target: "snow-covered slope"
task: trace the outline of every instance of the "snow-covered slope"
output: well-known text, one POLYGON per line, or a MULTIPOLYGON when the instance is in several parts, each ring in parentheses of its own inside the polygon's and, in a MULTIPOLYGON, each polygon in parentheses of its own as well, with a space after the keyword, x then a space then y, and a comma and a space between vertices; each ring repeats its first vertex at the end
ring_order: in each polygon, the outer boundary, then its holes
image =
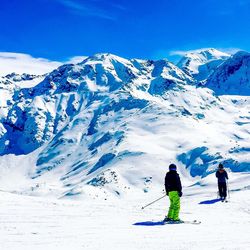
POLYGON ((221 63, 231 56, 227 54, 218 50, 211 48, 209 49, 196 50, 188 53, 178 62, 177 66, 180 68, 188 74, 194 77, 196 80, 201 81, 206 79, 221 63))
POLYGON ((196 219, 202 221, 200 225, 185 224, 179 225, 162 225, 162 221, 167 211, 169 202, 167 197, 143 210, 140 207, 161 196, 161 194, 153 193, 134 195, 132 191, 127 199, 112 199, 105 200, 100 198, 79 200, 59 200, 37 197, 30 197, 0 192, 1 212, 0 235, 2 250, 11 250, 15 249, 24 250, 53 250, 57 249, 64 250, 72 249, 77 250, 87 249, 92 250, 102 249, 137 250, 156 250, 160 249, 177 250, 207 250, 211 249, 216 250, 247 250, 250 244, 249 233, 249 223, 250 190, 231 191, 231 199, 227 204, 216 200, 215 185, 208 189, 208 183, 202 183, 203 187, 197 185, 187 194, 187 188, 184 189, 184 195, 181 199, 181 206, 180 217, 184 220, 191 220, 196 219))
POLYGON ((250 95, 250 53, 241 51, 231 57, 218 67, 214 72, 214 73, 209 76, 206 86, 214 90, 218 94, 228 94, 248 96, 250 95))
MULTIPOLYGON (((193 77, 166 60, 152 61, 148 60, 126 59, 110 54, 98 54, 85 59, 80 63, 63 65, 45 76, 20 76, 14 75, 2 77, 0 83, 1 98, 0 123, 0 166, 1 186, 11 190, 32 194, 55 194, 59 196, 70 196, 75 195, 108 197, 113 195, 124 196, 133 192, 148 192, 162 189, 162 179, 170 162, 177 162, 185 186, 198 182, 212 174, 220 161, 225 161, 226 167, 235 172, 249 172, 250 168, 249 150, 250 98, 246 96, 223 96, 218 98, 211 89, 197 86, 193 77), (9 183, 9 179, 14 181, 9 183)), ((245 188, 243 183, 239 189, 245 188)))

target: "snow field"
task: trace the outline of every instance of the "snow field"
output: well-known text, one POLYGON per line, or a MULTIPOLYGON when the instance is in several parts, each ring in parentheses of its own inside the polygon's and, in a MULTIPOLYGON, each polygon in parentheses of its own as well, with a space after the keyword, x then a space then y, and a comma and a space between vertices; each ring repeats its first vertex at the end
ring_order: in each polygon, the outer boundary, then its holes
POLYGON ((0 192, 0 228, 1 250, 7 250, 18 249, 22 250, 43 249, 72 249, 76 250, 85 249, 91 250, 104 249, 130 249, 134 250, 145 249, 166 249, 170 250, 205 249, 228 249, 247 250, 250 244, 249 233, 250 220, 249 216, 250 194, 249 189, 231 192, 229 203, 217 202, 213 203, 216 198, 216 190, 207 191, 206 187, 198 187, 190 192, 184 188, 188 195, 184 195, 181 199, 181 207, 180 218, 187 220, 197 219, 203 222, 199 225, 184 224, 176 225, 157 225, 164 217, 167 212, 169 203, 167 197, 152 205, 142 210, 142 206, 157 198, 154 193, 132 195, 124 199, 111 198, 107 200, 93 199, 67 200, 58 200, 50 198, 41 198, 17 195, 4 192, 0 192), (151 226, 133 224, 138 223, 146 224, 151 221, 151 226), (196 192, 203 188, 202 192, 196 192))

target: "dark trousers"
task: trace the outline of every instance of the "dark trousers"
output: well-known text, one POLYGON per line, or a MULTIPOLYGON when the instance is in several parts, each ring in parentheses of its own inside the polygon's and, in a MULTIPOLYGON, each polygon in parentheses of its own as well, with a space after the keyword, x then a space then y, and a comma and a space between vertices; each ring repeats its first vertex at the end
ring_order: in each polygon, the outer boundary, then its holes
POLYGON ((227 194, 227 187, 226 182, 218 182, 219 195, 222 199, 222 197, 226 198, 227 194))

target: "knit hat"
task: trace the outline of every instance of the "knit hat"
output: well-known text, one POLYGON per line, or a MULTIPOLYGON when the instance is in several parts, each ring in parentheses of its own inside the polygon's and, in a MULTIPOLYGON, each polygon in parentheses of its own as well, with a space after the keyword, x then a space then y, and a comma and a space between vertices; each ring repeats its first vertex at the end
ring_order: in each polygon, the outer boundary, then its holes
POLYGON ((170 164, 169 166, 169 170, 176 170, 176 168, 177 168, 175 164, 170 164))
POLYGON ((219 169, 223 169, 224 168, 222 163, 219 164, 219 169))

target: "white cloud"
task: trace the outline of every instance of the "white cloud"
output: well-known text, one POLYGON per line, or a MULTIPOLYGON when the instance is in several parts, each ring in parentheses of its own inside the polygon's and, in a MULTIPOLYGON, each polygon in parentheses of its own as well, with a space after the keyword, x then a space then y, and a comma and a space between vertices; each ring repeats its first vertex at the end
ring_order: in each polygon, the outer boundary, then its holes
POLYGON ((72 13, 83 16, 93 16, 98 17, 103 19, 112 20, 114 21, 116 19, 112 13, 110 12, 112 11, 106 11, 106 10, 96 6, 94 3, 96 1, 79 2, 75 0, 56 0, 56 1, 64 6, 69 9, 72 13))
POLYGON ((183 56, 188 53, 190 52, 194 52, 189 50, 184 51, 186 50, 173 50, 168 53, 170 56, 183 56))
MULTIPOLYGON (((173 50, 169 52, 169 56, 183 56, 187 54, 188 53, 199 52, 207 49, 211 49, 209 48, 200 48, 202 49, 188 50, 173 50)), ((236 53, 237 52, 241 50, 242 49, 236 48, 214 48, 220 51, 231 55, 236 53)))
POLYGON ((202 49, 188 50, 174 50, 169 52, 169 55, 172 56, 183 56, 189 53, 199 52, 210 48, 200 48, 202 49))
POLYGON ((87 58, 87 56, 75 56, 71 58, 67 61, 64 63, 71 64, 76 64, 81 62, 87 58))
POLYGON ((232 55, 238 52, 238 51, 242 51, 242 49, 238 48, 219 48, 217 49, 221 51, 229 54, 232 55))
POLYGON ((0 52, 0 76, 3 76, 13 72, 21 74, 24 73, 35 74, 40 75, 51 72, 53 70, 63 64, 61 62, 53 61, 52 61, 42 58, 35 58, 30 55, 21 53, 4 52, 0 52))

